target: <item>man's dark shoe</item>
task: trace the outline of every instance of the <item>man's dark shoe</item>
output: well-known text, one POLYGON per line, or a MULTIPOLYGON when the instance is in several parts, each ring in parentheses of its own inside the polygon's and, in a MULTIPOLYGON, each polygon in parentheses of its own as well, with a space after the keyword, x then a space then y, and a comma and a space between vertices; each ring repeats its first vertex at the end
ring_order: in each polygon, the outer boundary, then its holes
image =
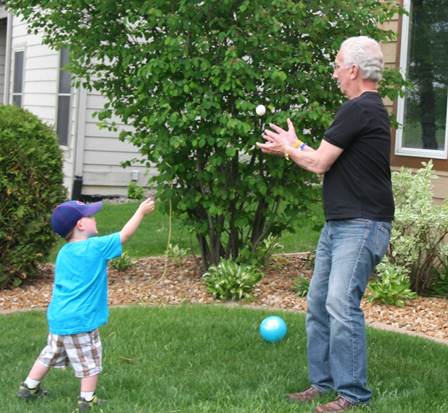
POLYGON ((78 411, 81 412, 85 412, 97 406, 102 406, 107 403, 106 400, 98 399, 96 395, 94 395, 92 399, 89 401, 85 400, 85 399, 80 397, 78 400, 78 411))
POLYGON ((41 388, 40 384, 35 388, 30 388, 23 382, 21 384, 17 393, 17 396, 22 399, 26 400, 30 400, 40 398, 48 395, 48 391, 41 388))
POLYGON ((312 386, 307 389, 301 392, 292 393, 288 394, 288 400, 292 402, 304 403, 309 402, 321 396, 323 394, 315 387, 312 386))
POLYGON ((343 412, 352 408, 355 407, 355 404, 339 396, 337 399, 328 403, 317 406, 315 410, 316 413, 340 412, 343 412))

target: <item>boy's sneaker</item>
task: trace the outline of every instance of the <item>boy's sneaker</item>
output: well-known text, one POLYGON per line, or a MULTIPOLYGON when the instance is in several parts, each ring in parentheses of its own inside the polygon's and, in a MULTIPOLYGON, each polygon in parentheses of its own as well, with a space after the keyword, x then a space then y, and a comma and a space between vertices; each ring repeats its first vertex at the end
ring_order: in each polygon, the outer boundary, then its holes
POLYGON ((107 403, 106 400, 99 399, 95 394, 92 399, 88 401, 81 397, 79 397, 78 402, 78 411, 80 412, 84 412, 88 411, 92 408, 99 405, 103 405, 107 403))
POLYGON ((40 384, 35 388, 29 388, 23 381, 20 386, 18 393, 17 391, 17 396, 25 400, 29 400, 38 398, 43 397, 48 395, 48 391, 43 389, 40 385, 40 384))

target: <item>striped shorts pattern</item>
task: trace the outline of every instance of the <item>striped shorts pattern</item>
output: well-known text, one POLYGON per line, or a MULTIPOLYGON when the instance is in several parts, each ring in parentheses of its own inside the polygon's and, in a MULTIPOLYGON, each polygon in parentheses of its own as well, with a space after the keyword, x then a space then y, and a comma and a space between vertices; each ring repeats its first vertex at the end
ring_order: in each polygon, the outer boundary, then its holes
POLYGON ((39 362, 48 367, 61 368, 71 365, 75 373, 75 376, 80 378, 92 376, 99 374, 102 369, 102 346, 98 330, 97 329, 88 333, 84 333, 69 335, 61 335, 49 334, 47 344, 38 357, 39 362))

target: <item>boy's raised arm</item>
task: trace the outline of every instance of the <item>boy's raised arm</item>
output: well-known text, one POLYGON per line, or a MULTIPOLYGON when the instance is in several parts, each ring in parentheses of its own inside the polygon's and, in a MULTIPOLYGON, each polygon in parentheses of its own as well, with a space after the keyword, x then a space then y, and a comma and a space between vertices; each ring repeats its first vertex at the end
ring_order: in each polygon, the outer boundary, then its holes
POLYGON ((142 202, 134 214, 124 226, 120 232, 120 237, 122 245, 131 237, 139 226, 144 216, 152 212, 155 208, 155 203, 152 198, 148 198, 142 202))

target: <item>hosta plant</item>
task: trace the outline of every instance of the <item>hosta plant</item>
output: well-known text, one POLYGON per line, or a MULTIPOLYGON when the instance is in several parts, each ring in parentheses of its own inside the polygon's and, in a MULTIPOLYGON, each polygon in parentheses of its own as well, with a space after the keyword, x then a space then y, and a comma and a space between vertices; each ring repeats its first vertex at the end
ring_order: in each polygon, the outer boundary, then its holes
POLYGON ((262 273, 256 267, 245 265, 240 265, 231 260, 222 260, 217 266, 211 266, 207 272, 203 275, 203 279, 207 287, 208 291, 212 293, 217 299, 228 300, 240 300, 244 298, 250 298, 253 289, 257 283, 262 277, 262 273))

